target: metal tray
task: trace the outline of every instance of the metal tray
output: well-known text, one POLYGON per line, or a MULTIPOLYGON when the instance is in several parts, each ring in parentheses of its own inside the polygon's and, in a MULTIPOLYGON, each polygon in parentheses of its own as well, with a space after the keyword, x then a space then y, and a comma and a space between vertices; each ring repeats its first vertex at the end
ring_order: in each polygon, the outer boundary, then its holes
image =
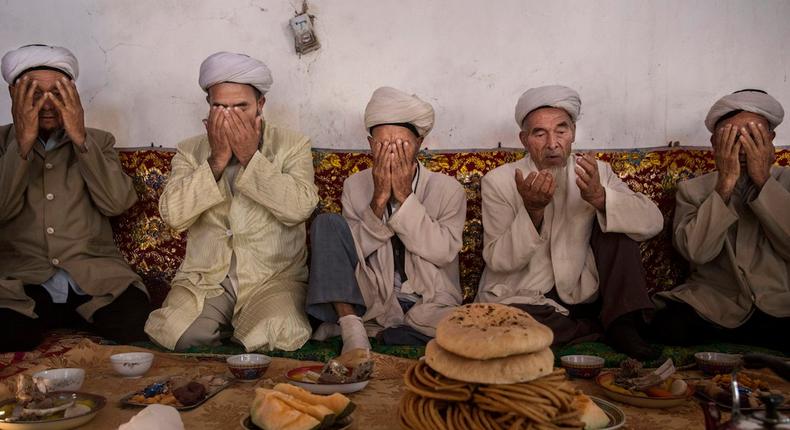
MULTIPOLYGON (((192 405, 186 406, 172 406, 179 411, 185 411, 194 409, 200 406, 208 400, 229 386, 233 384, 234 380, 222 374, 218 374, 214 377, 219 377, 225 379, 225 383, 216 387, 212 391, 208 391, 206 397, 200 401, 192 405)), ((138 390, 127 394, 120 399, 120 403, 124 406, 135 407, 145 407, 155 403, 144 403, 131 401, 131 398, 136 395, 141 394, 143 390, 138 390)), ((166 378, 161 380, 150 383, 147 386, 157 383, 168 383, 173 378, 166 378)))

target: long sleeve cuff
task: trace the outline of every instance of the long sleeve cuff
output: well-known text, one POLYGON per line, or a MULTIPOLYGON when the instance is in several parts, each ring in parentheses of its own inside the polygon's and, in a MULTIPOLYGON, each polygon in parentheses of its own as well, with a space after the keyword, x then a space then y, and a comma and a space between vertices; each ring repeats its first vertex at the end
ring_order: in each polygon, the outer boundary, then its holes
POLYGON ((230 198, 229 185, 224 181, 216 181, 208 161, 204 161, 186 177, 179 177, 177 181, 171 181, 167 186, 159 201, 160 214, 165 222, 178 231, 186 230, 194 219, 210 208, 230 198))
POLYGON ((410 226, 408 220, 420 220, 425 211, 425 209, 413 192, 390 217, 387 223, 393 232, 400 234, 409 234, 410 226))
POLYGON ((655 204, 646 196, 636 193, 624 193, 610 187, 605 187, 606 192, 605 211, 596 210, 596 218, 603 233, 615 232, 627 234, 636 240, 645 240, 656 235, 663 229, 664 223, 663 215, 655 204))
POLYGON ((361 213, 361 219, 366 230, 375 238, 383 242, 389 240, 394 234, 393 229, 377 216, 368 205, 361 213))
POLYGON ((769 177, 768 181, 765 183, 757 197, 748 204, 758 217, 763 220, 771 219, 772 220, 777 218, 777 215, 785 219, 789 219, 787 212, 788 206, 790 203, 790 193, 779 184, 774 177, 769 177))
POLYGON ((246 167, 242 169, 236 177, 234 186, 237 188, 243 189, 247 187, 254 187, 254 185, 250 183, 256 179, 256 175, 260 179, 264 179, 275 173, 278 173, 275 167, 260 151, 256 151, 248 163, 246 167))

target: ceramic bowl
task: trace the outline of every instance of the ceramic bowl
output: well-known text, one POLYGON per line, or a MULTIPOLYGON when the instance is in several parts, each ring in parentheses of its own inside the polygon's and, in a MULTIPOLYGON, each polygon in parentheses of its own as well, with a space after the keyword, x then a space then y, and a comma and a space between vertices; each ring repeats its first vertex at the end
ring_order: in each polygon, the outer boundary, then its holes
POLYGON ((39 378, 43 380, 48 392, 57 391, 78 391, 81 387, 84 381, 85 375, 85 370, 80 368, 61 368, 59 369, 52 369, 38 372, 33 375, 34 378, 39 378))
POLYGON ((561 366, 566 369, 567 374, 572 377, 579 378, 593 378, 598 375, 603 368, 605 360, 601 357, 589 355, 567 355, 561 357, 561 366))
POLYGON ((239 354, 227 358, 226 362, 230 371, 238 379, 244 381, 250 381, 258 379, 264 375, 272 361, 271 357, 261 354, 239 354))
POLYGON ((695 360, 699 369, 705 373, 713 375, 720 374, 726 374, 730 373, 741 364, 741 359, 739 355, 714 352, 699 352, 694 354, 695 360))
POLYGON ((145 374, 151 367, 154 357, 153 353, 143 352, 131 352, 112 355, 110 358, 113 369, 122 376, 129 378, 138 378, 145 374))

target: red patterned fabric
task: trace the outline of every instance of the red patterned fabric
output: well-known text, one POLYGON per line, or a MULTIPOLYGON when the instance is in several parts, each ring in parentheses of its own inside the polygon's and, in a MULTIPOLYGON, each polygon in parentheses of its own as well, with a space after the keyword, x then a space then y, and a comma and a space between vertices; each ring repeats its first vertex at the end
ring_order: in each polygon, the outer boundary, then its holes
POLYGON ((153 149, 131 151, 121 151, 119 155, 123 170, 132 177, 139 201, 124 214, 112 220, 115 241, 122 254, 130 265, 143 279, 156 306, 160 305, 169 291, 169 283, 175 274, 185 255, 186 233, 179 234, 167 226, 161 219, 158 208, 158 202, 171 166, 170 162, 175 152, 153 149))
MULTIPOLYGON (((116 242, 127 261, 143 278, 158 306, 167 294, 169 282, 181 263, 185 251, 186 233, 178 234, 164 224, 158 212, 158 200, 170 169, 173 151, 153 149, 121 150, 120 155, 122 166, 133 179, 140 200, 134 207, 113 221, 116 242)), ((671 241, 671 228, 678 181, 698 176, 714 169, 713 157, 708 149, 673 148, 664 150, 636 150, 600 152, 595 155, 612 165, 613 170, 636 191, 644 193, 657 203, 665 218, 665 229, 656 237, 641 244, 641 249, 650 292, 668 290, 687 277, 688 265, 673 249, 671 241)), ((427 168, 454 177, 464 186, 467 196, 467 216, 463 239, 463 247, 459 257, 463 292, 466 301, 473 300, 484 265, 481 254, 483 237, 481 216, 480 181, 483 175, 494 168, 522 157, 522 151, 506 150, 442 153, 422 152, 419 158, 427 168)), ((370 167, 371 159, 364 152, 339 152, 324 150, 313 150, 315 177, 320 197, 319 210, 339 213, 343 181, 352 174, 370 167)), ((790 166, 790 150, 784 149, 777 152, 777 165, 790 166)))

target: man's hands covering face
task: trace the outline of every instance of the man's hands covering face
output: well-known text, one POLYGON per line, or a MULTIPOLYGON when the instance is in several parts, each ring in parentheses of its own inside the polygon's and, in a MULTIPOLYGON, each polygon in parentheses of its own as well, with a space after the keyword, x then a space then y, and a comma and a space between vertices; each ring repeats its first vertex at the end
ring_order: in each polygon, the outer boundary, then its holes
POLYGON ((84 146, 86 135, 84 120, 84 111, 81 105, 81 101, 77 91, 75 82, 65 77, 61 77, 55 84, 58 91, 58 96, 50 92, 45 93, 44 98, 50 99, 60 114, 63 124, 66 133, 71 140, 80 150, 84 150, 84 146))
POLYGON ((39 125, 39 112, 47 97, 41 97, 38 101, 34 102, 34 94, 37 88, 37 82, 30 79, 24 75, 14 86, 12 90, 12 114, 16 138, 19 146, 19 155, 26 159, 38 137, 39 125))
POLYGON ((208 119, 204 120, 211 151, 208 161, 216 180, 220 177, 234 154, 245 168, 258 149, 261 136, 261 117, 257 116, 251 121, 242 115, 241 111, 237 108, 227 108, 216 106, 211 106, 208 119))
POLYGON ((727 124, 716 131, 716 135, 713 140, 715 162, 718 173, 718 180, 716 186, 716 190, 725 202, 729 201, 737 180, 741 176, 743 167, 740 161, 740 149, 744 150, 746 165, 746 174, 760 190, 770 176, 770 169, 775 160, 775 150, 772 140, 772 134, 760 123, 750 122, 746 128, 731 124, 727 124))
POLYGON ((59 78, 55 83, 58 93, 57 95, 49 91, 44 92, 37 100, 35 94, 39 88, 38 83, 27 76, 23 76, 14 86, 12 90, 12 114, 16 137, 19 147, 19 153, 23 158, 27 157, 39 135, 39 129, 40 111, 47 101, 51 102, 60 115, 65 131, 70 139, 81 151, 85 149, 86 132, 84 122, 84 113, 75 82, 65 77, 59 78))
POLYGON ((747 170, 748 175, 756 186, 761 189, 770 176, 770 169, 775 160, 775 150, 770 133, 765 128, 762 124, 750 122, 747 128, 742 128, 740 134, 739 142, 744 149, 746 154, 747 170))
POLYGON ((372 173, 374 184, 374 191, 370 206, 373 211, 378 217, 382 217, 387 204, 393 196, 399 203, 403 203, 412 193, 412 183, 416 167, 416 161, 408 156, 409 150, 416 143, 405 140, 398 139, 394 141, 372 141, 372 148, 373 164, 372 173))

